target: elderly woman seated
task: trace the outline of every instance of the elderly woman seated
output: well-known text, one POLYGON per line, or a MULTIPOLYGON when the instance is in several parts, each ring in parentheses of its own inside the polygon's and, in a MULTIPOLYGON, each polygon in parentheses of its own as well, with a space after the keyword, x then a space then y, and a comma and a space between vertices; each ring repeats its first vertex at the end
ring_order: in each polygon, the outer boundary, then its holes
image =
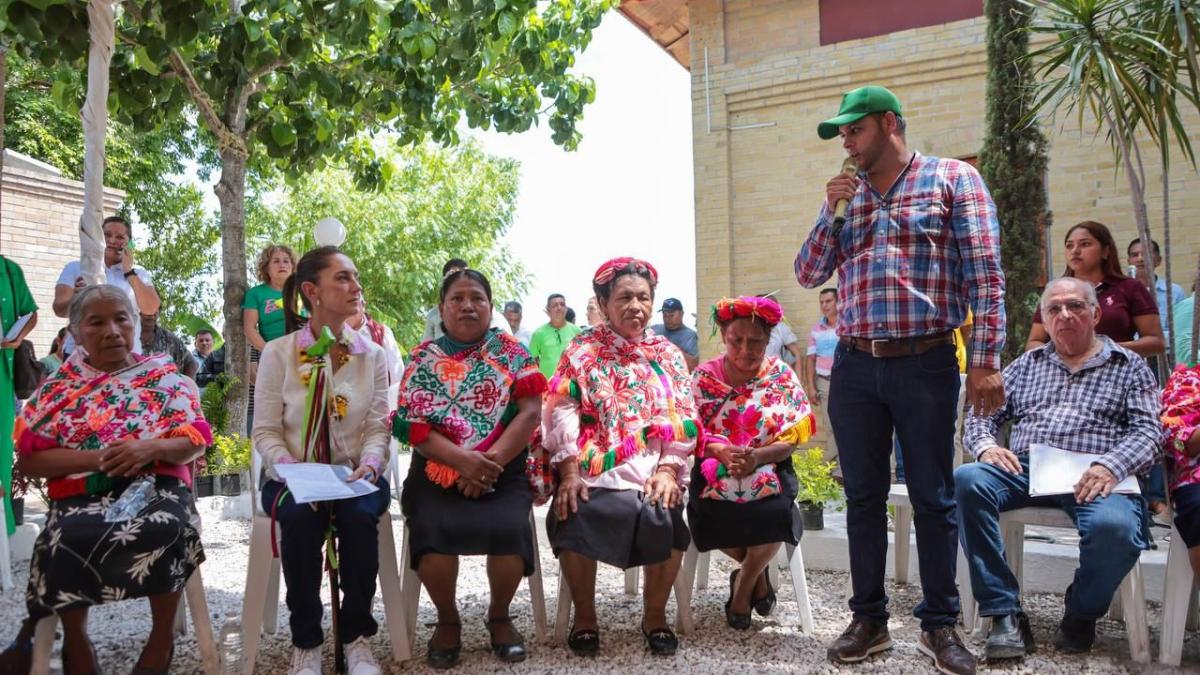
POLYGON ((20 469, 27 476, 46 479, 50 504, 45 529, 35 542, 26 597, 30 619, 5 657, 28 658, 33 622, 54 612, 62 620, 64 637, 62 660, 65 675, 101 672, 87 633, 88 608, 107 602, 148 596, 153 624, 134 674, 168 673, 174 650, 173 623, 182 588, 204 557, 190 485, 189 465, 211 442, 211 432, 201 413, 196 384, 177 372, 175 364, 165 355, 145 357, 132 353, 138 315, 124 291, 108 285, 89 286, 76 294, 69 305, 69 329, 82 349, 76 349, 25 405, 15 430, 20 469))
POLYGON ((687 476, 687 458, 695 448, 698 426, 684 354, 665 338, 648 331, 658 274, 648 262, 620 257, 601 266, 594 276, 593 287, 608 322, 586 330, 570 342, 559 362, 543 412, 544 443, 561 480, 546 525, 554 553, 559 557, 576 612, 568 646, 578 655, 595 655, 600 645, 595 606, 595 578, 598 561, 624 568, 645 566, 644 614, 641 629, 654 655, 673 655, 679 642, 666 621, 665 606, 690 537, 682 518, 681 487, 687 476))
POLYGON ((790 459, 795 446, 805 443, 814 430, 814 418, 806 396, 794 371, 778 358, 764 356, 772 329, 782 318, 782 308, 771 298, 744 297, 720 300, 713 308, 713 322, 720 330, 726 353, 699 366, 694 374, 694 396, 705 431, 705 449, 692 470, 688 511, 691 533, 699 551, 721 550, 742 565, 730 573, 730 596, 724 607, 728 626, 743 631, 751 626, 751 608, 766 617, 776 601, 765 570, 782 543, 798 544, 802 529, 796 501, 799 486, 790 459))
POLYGON ((1168 380, 1163 392, 1161 420, 1166 431, 1164 453, 1172 470, 1171 495, 1174 511, 1174 523, 1189 551, 1190 560, 1198 582, 1200 582, 1200 366, 1188 367, 1182 364, 1177 366, 1168 380))
POLYGON ((969 564, 971 585, 981 616, 993 618, 985 646, 987 661, 1022 657, 1036 646, 1021 604, 1017 580, 1006 562, 998 520, 1001 512, 1033 506, 1062 508, 1075 522, 1080 536, 1079 566, 1065 596, 1065 610, 1054 641, 1060 653, 1087 653, 1095 641, 1095 622, 1105 614, 1117 588, 1148 544, 1143 522, 1145 505, 1141 495, 1113 492, 1119 482, 1150 467, 1157 459, 1160 440, 1159 397, 1154 377, 1143 358, 1094 331, 1102 313, 1092 283, 1065 276, 1048 284, 1039 303, 1052 341, 1020 356, 1003 370, 1005 404, 991 416, 981 416, 973 408, 966 420, 965 443, 979 461, 959 467, 954 473, 960 538, 969 564), (1035 443, 1085 455, 1088 468, 1074 481, 1073 492, 1044 496, 1030 496, 1030 450, 1035 443), (999 445, 999 428, 1013 422, 1007 447, 999 445))

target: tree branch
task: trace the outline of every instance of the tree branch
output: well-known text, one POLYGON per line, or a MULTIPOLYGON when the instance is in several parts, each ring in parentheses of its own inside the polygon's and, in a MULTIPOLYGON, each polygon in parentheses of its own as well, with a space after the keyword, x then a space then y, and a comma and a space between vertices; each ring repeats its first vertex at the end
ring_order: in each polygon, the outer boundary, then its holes
MULTIPOLYGON (((231 131, 218 115, 210 98, 199 84, 191 70, 176 48, 172 47, 168 53, 168 60, 176 74, 181 80, 191 96, 205 125, 217 139, 218 149, 227 149, 244 157, 249 155, 243 140, 231 131)), ((137 22, 144 23, 143 13, 134 1, 128 0, 122 5, 137 22)))

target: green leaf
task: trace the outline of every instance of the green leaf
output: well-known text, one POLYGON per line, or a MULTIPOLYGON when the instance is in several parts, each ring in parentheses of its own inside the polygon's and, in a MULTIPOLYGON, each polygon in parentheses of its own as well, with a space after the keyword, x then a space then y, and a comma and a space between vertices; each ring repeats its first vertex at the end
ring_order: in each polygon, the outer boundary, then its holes
POLYGON ((437 51, 437 45, 432 35, 426 33, 419 38, 421 55, 426 60, 433 58, 437 51))
POLYGON ((278 145, 282 147, 290 146, 296 142, 296 135, 294 129, 289 125, 281 122, 277 122, 271 125, 271 136, 278 145))
POLYGON ((134 50, 134 56, 135 64, 141 69, 155 76, 159 75, 161 71, 157 64, 149 55, 145 47, 140 46, 134 50))
POLYGON ((502 12, 499 16, 497 25, 502 37, 507 37, 515 33, 519 25, 519 21, 516 15, 511 12, 502 12))

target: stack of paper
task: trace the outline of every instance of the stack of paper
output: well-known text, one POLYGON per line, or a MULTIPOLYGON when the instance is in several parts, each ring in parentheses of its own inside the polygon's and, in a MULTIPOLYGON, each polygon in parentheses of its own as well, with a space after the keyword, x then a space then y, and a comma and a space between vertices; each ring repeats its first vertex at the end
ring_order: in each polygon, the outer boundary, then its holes
POLYGON ((346 466, 317 463, 295 463, 293 464, 277 464, 273 469, 285 483, 295 502, 301 504, 314 502, 347 499, 375 492, 380 488, 365 479, 347 482, 352 470, 346 466))
MULTIPOLYGON (((1030 459, 1030 496, 1043 496, 1073 494, 1075 485, 1100 455, 1069 451, 1042 444, 1031 444, 1029 449, 1030 459)), ((1135 476, 1129 476, 1117 484, 1112 492, 1117 493, 1140 494, 1140 489, 1135 476)))

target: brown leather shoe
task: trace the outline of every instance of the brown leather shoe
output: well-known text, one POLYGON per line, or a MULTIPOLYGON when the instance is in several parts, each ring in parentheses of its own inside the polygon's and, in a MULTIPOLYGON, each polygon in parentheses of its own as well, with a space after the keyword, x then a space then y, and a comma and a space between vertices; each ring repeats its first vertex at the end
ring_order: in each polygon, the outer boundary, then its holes
POLYGON ((948 675, 974 675, 976 671, 976 660, 972 653, 966 648, 952 626, 943 626, 930 631, 922 631, 917 646, 919 651, 932 658, 937 670, 948 675))
POLYGON ((892 648, 892 642, 885 622, 880 622, 864 617, 855 616, 849 626, 827 650, 828 660, 838 663, 856 663, 864 660, 873 654, 887 650, 892 648))

